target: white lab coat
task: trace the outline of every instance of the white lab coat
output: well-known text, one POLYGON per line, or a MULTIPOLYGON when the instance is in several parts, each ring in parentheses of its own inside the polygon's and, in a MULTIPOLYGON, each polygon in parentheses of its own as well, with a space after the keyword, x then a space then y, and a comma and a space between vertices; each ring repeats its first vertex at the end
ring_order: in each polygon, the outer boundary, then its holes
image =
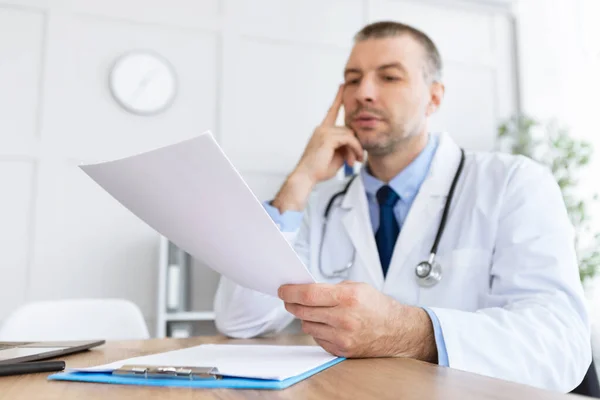
MULTIPOLYGON (((428 174, 401 229, 386 280, 383 276, 361 179, 356 179, 345 196, 332 210, 323 251, 322 269, 338 269, 350 260, 356 248, 355 263, 346 279, 365 282, 405 304, 431 307, 439 319, 447 351, 449 367, 563 392, 570 391, 580 383, 591 361, 590 330, 583 292, 579 279, 571 225, 558 186, 548 170, 527 158, 497 153, 466 152, 466 159, 462 175, 457 185, 445 232, 439 247, 438 259, 443 269, 442 281, 430 289, 418 286, 415 279, 415 266, 428 257, 441 217, 447 194, 460 159, 460 147, 446 134, 439 134, 439 145, 428 174)), ((280 300, 236 285, 222 277, 215 299, 216 323, 220 332, 233 337, 250 337, 283 330, 293 319, 280 300)), ((320 270, 318 260, 324 209, 331 196, 342 189, 346 182, 331 181, 317 190, 309 203, 299 232, 287 235, 305 264, 318 281, 336 282, 340 279, 327 279, 320 270)))

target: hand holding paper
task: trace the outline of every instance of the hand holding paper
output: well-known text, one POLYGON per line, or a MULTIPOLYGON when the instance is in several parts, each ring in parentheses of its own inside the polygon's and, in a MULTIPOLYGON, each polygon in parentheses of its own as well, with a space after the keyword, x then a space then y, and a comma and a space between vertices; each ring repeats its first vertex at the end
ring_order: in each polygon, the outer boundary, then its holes
POLYGON ((277 297, 277 290, 282 284, 313 283, 314 279, 231 163, 216 142, 209 131, 195 138, 123 159, 80 167, 87 174, 124 206, 154 229, 192 256, 238 284, 277 297))

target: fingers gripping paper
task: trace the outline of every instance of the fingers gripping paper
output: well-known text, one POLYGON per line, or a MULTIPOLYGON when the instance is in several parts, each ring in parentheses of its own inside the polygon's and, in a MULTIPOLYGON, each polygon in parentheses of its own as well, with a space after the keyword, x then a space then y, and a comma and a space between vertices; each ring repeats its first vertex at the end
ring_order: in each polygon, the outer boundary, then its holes
POLYGON ((276 297, 278 287, 283 284, 315 282, 313 278, 245 182, 218 145, 209 131, 198 137, 144 153, 113 161, 81 166, 82 170, 124 206, 154 229, 192 256, 240 285, 276 297))

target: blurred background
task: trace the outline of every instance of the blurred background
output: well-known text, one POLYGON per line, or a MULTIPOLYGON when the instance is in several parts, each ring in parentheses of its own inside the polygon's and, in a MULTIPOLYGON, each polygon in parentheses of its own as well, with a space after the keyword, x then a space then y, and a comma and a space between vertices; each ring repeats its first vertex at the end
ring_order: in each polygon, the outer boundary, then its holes
POLYGON ((600 212, 593 195, 600 190, 600 130, 598 120, 600 105, 600 0, 101 0, 0 0, 0 299, 0 325, 18 307, 33 301, 87 298, 129 300, 140 308, 152 336, 180 336, 215 333, 211 303, 219 277, 197 260, 189 259, 108 195, 76 166, 80 164, 108 160, 187 139, 210 129, 257 196, 263 200, 271 198, 302 153, 305 143, 333 100, 356 31, 369 22, 392 19, 424 30, 439 46, 445 65, 446 99, 432 122, 432 130, 447 130, 464 148, 528 154, 553 168, 577 230, 582 276, 593 313, 595 308, 595 273, 600 261, 595 233, 600 231, 600 212))

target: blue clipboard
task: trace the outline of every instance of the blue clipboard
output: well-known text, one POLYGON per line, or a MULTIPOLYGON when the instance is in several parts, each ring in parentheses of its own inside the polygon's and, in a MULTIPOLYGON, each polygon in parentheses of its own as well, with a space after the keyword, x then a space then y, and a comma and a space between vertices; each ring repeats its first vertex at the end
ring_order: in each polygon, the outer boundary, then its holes
POLYGON ((276 380, 254 379, 234 377, 223 377, 222 379, 206 380, 201 379, 197 380, 158 378, 150 378, 114 375, 109 372, 65 372, 49 375, 47 380, 84 382, 114 384, 166 387, 209 388, 250 389, 281 390, 289 387, 305 379, 345 360, 345 358, 337 358, 318 367, 296 376, 283 380, 276 380))

